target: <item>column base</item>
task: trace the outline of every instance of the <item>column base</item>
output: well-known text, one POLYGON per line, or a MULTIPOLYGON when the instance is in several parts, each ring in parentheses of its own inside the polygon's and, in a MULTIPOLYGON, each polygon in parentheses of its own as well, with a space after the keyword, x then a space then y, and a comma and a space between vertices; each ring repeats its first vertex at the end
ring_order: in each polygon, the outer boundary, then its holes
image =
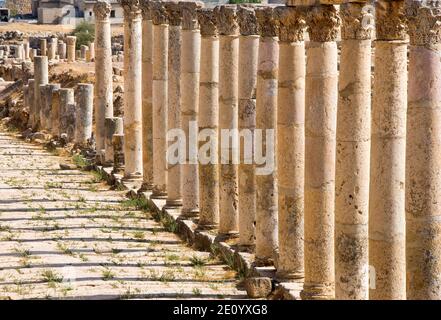
POLYGON ((254 265, 258 267, 274 266, 275 261, 274 260, 273 258, 268 258, 266 257, 262 258, 258 257, 255 257, 254 265))
POLYGON ((221 233, 221 231, 217 237, 217 238, 223 241, 234 239, 240 238, 239 237, 239 232, 235 231, 230 231, 232 232, 221 233))
POLYGON ((159 190, 155 190, 153 187, 153 193, 152 191, 151 199, 167 199, 167 192, 159 190))
POLYGON ((105 162, 101 165, 104 167, 108 168, 113 166, 113 162, 112 161, 109 161, 105 162))
POLYGON ((197 217, 198 216, 200 211, 199 208, 189 208, 191 209, 185 208, 187 209, 182 209, 181 214, 178 218, 178 219, 183 220, 197 217))
POLYGON ((208 231, 217 229, 220 226, 217 224, 198 224, 197 228, 195 229, 198 231, 208 231))
POLYGON ((114 168, 111 173, 115 175, 115 174, 119 175, 123 175, 124 173, 124 167, 120 168, 114 168))
POLYGON ((276 279, 279 280, 300 280, 304 279, 304 272, 298 272, 286 270, 277 270, 276 273, 276 279))
POLYGON ((128 173, 130 174, 125 174, 122 180, 125 181, 136 181, 142 179, 142 174, 136 173, 128 173))
POLYGON ((305 283, 304 286, 303 290, 300 292, 300 296, 302 300, 331 300, 335 298, 333 285, 329 284, 328 285, 324 284, 313 284, 305 283))
POLYGON ((146 192, 148 191, 152 191, 153 189, 153 184, 149 182, 143 182, 139 190, 138 189, 138 193, 146 192))
POLYGON ((182 199, 176 199, 170 200, 172 199, 167 199, 165 204, 164 209, 173 209, 182 207, 183 203, 182 204, 182 199))
POLYGON ((255 251, 255 247, 254 243, 253 245, 247 245, 239 244, 237 247, 238 251, 241 252, 252 253, 255 251))

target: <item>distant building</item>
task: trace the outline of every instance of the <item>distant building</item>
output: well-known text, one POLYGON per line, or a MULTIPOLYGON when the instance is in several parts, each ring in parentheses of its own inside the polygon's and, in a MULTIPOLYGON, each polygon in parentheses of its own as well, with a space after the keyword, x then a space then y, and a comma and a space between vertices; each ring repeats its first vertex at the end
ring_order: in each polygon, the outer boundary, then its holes
MULTIPOLYGON (((93 9, 94 6, 97 1, 89 0, 33 0, 32 7, 33 15, 37 17, 40 24, 74 24, 83 21, 87 21, 93 23, 95 19, 93 9)), ((123 22, 123 10, 120 4, 115 0, 108 0, 112 7, 111 16, 111 23, 118 24, 123 22)))

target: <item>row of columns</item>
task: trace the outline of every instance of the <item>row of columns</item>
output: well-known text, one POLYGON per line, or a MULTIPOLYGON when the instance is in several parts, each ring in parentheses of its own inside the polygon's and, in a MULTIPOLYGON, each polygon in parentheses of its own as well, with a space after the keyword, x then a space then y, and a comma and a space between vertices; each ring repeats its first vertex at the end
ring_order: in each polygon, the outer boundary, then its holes
MULTIPOLYGON (((123 134, 113 118, 106 93, 100 94, 96 104, 97 136, 106 159, 110 161, 108 126, 113 128, 113 153, 115 171, 123 169, 125 179, 143 179, 142 191, 152 190, 152 197, 166 199, 166 207, 181 208, 182 218, 197 218, 199 229, 215 229, 225 238, 236 238, 240 249, 254 251, 256 265, 275 265, 279 278, 304 280, 301 296, 305 299, 368 299, 440 298, 439 276, 441 265, 441 253, 437 207, 441 164, 437 158, 440 79, 438 23, 440 16, 437 10, 414 3, 405 9, 404 1, 377 1, 376 6, 376 31, 373 92, 371 101, 371 47, 373 30, 365 21, 372 18, 362 2, 307 7, 285 6, 247 6, 224 5, 210 9, 197 2, 155 2, 132 0, 121 0, 125 14, 125 109, 123 134), (233 144, 224 145, 217 135, 224 129, 264 129, 263 143, 257 151, 275 160, 274 169, 267 173, 264 164, 248 164, 249 154, 238 147, 239 136, 232 136, 233 144), (214 133, 213 150, 219 150, 220 163, 200 163, 189 150, 197 150, 198 139, 189 137, 194 125, 214 133), (168 142, 167 131, 180 127, 186 134, 186 165, 170 165, 166 155, 173 142, 168 142), (410 37, 409 82, 406 75, 408 33, 410 37), (337 37, 341 28, 341 54, 338 68, 337 37), (276 137, 275 156, 271 157, 270 135, 276 137), (309 33, 309 43, 305 49, 304 31, 309 33)), ((96 22, 97 34, 108 40, 97 40, 97 65, 104 80, 97 81, 97 90, 110 90, 111 81, 104 69, 111 67, 108 56, 109 34, 106 20, 110 14, 106 2, 98 1, 105 14, 96 22)))

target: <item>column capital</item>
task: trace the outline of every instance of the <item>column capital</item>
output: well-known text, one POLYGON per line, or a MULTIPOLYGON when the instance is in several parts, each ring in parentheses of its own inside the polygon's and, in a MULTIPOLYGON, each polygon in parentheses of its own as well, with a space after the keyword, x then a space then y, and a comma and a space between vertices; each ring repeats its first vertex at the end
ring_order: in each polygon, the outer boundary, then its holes
POLYGON ((151 0, 141 0, 140 2, 140 6, 142 11, 142 15, 144 20, 152 20, 152 16, 151 12, 150 5, 151 0))
POLYGON ((304 41, 304 33, 306 29, 306 11, 301 9, 298 7, 284 7, 283 6, 275 8, 275 18, 278 25, 279 31, 279 38, 281 42, 293 42, 304 41))
POLYGON ((168 17, 168 21, 170 26, 181 26, 183 18, 182 15, 182 7, 179 3, 174 1, 170 1, 165 3, 165 6, 168 17))
POLYGON ((257 20, 255 12, 255 7, 242 5, 238 7, 237 12, 237 18, 241 35, 245 36, 254 35, 258 35, 259 33, 257 20))
POLYGON ((255 13, 258 25, 259 32, 262 37, 274 37, 278 36, 278 26, 276 22, 274 10, 276 8, 267 6, 269 7, 260 7, 256 8, 255 13))
POLYGON ((332 5, 318 5, 320 6, 315 6, 309 9, 307 16, 307 21, 309 36, 312 41, 325 42, 332 41, 336 41, 341 23, 341 19, 337 10, 336 6, 332 5))
POLYGON ((218 27, 219 33, 222 35, 238 35, 239 29, 238 21, 237 16, 237 5, 219 5, 221 6, 216 6, 214 10, 216 18, 216 22, 218 27))
POLYGON ((405 13, 405 4, 403 0, 380 0, 375 3, 376 23, 376 40, 405 40, 407 37, 407 29, 405 13))
POLYGON ((141 0, 118 0, 122 7, 124 11, 124 16, 127 18, 135 18, 139 15, 141 14, 140 1, 141 0))
POLYGON ((371 39, 373 34, 373 28, 374 28, 372 23, 374 18, 371 13, 364 9, 366 4, 364 3, 354 3, 345 3, 340 6, 340 14, 342 21, 342 26, 341 33, 342 39, 353 39, 364 40, 371 39))
POLYGON ((105 0, 98 0, 95 4, 93 8, 96 19, 97 20, 107 20, 110 18, 111 10, 111 6, 109 2, 105 0))
POLYGON ((197 14, 197 10, 202 8, 204 7, 204 3, 200 1, 180 1, 179 4, 182 9, 182 26, 184 30, 194 30, 199 29, 199 24, 197 14))
POLYGON ((67 44, 70 45, 74 45, 76 43, 77 37, 75 36, 67 36, 66 39, 67 44))
POLYGON ((167 11, 165 6, 165 2, 159 1, 150 1, 149 4, 152 20, 153 24, 155 25, 168 24, 168 16, 167 11))
POLYGON ((200 31, 202 36, 215 36, 219 33, 218 32, 216 24, 216 20, 213 8, 202 8, 197 10, 198 22, 199 20, 200 27, 200 31))
POLYGON ((435 46, 441 43, 441 8, 430 4, 428 6, 424 6, 420 3, 411 1, 406 9, 406 13, 408 21, 410 44, 416 46, 424 46, 430 48, 435 46))

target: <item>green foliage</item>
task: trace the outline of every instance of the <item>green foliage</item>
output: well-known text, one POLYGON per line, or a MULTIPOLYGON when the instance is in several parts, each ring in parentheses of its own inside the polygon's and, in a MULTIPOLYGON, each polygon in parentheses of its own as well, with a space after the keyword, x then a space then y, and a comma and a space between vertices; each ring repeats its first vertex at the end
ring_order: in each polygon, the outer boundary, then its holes
POLYGON ((95 28, 93 24, 84 21, 77 25, 77 26, 73 32, 72 34, 77 37, 76 45, 76 49, 79 50, 80 49, 82 45, 87 45, 91 42, 94 42, 95 36, 95 28))

